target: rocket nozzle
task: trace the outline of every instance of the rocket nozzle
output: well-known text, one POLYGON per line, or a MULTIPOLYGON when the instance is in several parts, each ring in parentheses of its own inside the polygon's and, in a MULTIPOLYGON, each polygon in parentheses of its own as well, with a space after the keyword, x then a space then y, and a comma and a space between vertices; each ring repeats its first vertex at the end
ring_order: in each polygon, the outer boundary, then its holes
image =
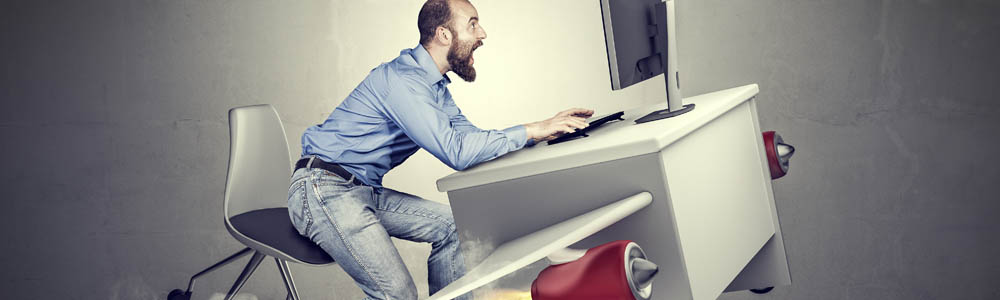
POLYGON ((643 258, 634 258, 631 262, 631 266, 632 278, 635 284, 639 289, 643 289, 652 284, 652 279, 658 272, 658 266, 654 263, 643 258))

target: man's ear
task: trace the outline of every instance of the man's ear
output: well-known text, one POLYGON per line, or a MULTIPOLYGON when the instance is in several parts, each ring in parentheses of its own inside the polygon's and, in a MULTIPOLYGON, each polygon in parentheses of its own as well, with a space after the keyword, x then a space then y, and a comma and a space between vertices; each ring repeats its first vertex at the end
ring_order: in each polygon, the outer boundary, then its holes
POLYGON ((449 30, 443 26, 438 26, 436 30, 435 39, 440 43, 446 46, 450 46, 453 37, 452 36, 450 30, 449 30))

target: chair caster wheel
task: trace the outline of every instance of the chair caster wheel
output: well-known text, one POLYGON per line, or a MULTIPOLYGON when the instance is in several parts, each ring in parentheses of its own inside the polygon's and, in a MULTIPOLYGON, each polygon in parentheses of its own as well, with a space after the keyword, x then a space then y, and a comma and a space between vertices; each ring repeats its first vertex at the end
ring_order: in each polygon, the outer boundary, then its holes
POLYGON ((190 300, 192 295, 191 291, 186 292, 179 289, 173 289, 168 295, 168 296, 167 300, 190 300))
POLYGON ((767 288, 755 289, 750 289, 751 292, 757 294, 764 294, 770 292, 775 287, 765 287, 767 288))

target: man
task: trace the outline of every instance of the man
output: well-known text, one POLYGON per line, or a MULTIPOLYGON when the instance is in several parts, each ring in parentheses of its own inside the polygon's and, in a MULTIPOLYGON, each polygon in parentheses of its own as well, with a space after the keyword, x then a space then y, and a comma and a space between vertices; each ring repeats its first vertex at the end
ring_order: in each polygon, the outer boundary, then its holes
POLYGON ((382 177, 421 147, 457 171, 522 148, 527 144, 550 139, 588 125, 585 121, 594 111, 585 109, 572 109, 561 112, 550 119, 500 130, 485 130, 477 128, 462 115, 446 86, 452 81, 444 74, 451 71, 469 83, 475 80, 473 51, 482 45, 487 33, 480 25, 476 9, 466 0, 430 0, 424 4, 418 15, 420 42, 416 48, 402 50, 399 57, 374 69, 332 113, 324 123, 308 128, 302 136, 302 159, 297 162, 289 190, 288 206, 291 219, 297 230, 323 248, 360 286, 369 299, 417 299, 416 287, 390 237, 433 244, 428 262, 430 294, 434 293, 465 274, 464 262, 460 254, 455 224, 449 206, 381 186, 382 177))

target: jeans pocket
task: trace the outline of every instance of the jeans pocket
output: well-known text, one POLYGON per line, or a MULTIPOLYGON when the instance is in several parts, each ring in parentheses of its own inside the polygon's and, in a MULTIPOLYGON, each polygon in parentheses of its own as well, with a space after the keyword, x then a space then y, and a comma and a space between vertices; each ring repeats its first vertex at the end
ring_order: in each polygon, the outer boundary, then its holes
POLYGON ((313 222, 313 219, 309 210, 308 198, 306 194, 307 190, 307 181, 304 177, 300 180, 294 180, 294 177, 291 186, 290 184, 288 195, 288 211, 290 219, 293 225, 299 233, 304 236, 308 236, 310 228, 313 222))

